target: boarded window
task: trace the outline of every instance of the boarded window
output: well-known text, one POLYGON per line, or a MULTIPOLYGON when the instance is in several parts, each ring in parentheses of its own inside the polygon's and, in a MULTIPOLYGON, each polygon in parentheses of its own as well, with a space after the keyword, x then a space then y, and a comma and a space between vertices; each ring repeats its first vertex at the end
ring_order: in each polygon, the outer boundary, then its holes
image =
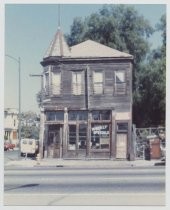
POLYGON ((103 94, 103 73, 101 72, 95 72, 94 70, 93 75, 93 84, 94 94, 103 94))
POLYGON ((119 95, 124 95, 126 92, 126 85, 125 72, 123 71, 117 71, 119 72, 115 72, 115 86, 114 84, 115 88, 114 86, 115 90, 115 93, 119 95))
POLYGON ((81 95, 82 91, 81 85, 82 83, 82 72, 73 72, 72 75, 72 91, 73 95, 81 95))
POLYGON ((59 95, 61 90, 61 72, 52 72, 52 94, 55 95, 59 95))

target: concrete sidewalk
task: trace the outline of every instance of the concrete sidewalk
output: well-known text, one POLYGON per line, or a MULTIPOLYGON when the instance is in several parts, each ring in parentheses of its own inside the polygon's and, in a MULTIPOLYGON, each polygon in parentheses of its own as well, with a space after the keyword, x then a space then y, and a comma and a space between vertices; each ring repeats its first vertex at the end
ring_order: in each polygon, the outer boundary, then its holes
POLYGON ((97 168, 101 168, 126 167, 137 167, 152 166, 159 165, 160 162, 161 164, 161 160, 149 160, 151 161, 143 160, 128 161, 124 160, 98 160, 100 159, 94 160, 75 160, 71 159, 67 160, 61 159, 54 159, 46 158, 48 159, 43 159, 39 161, 35 160, 28 159, 16 160, 10 161, 5 164, 5 168, 7 166, 12 166, 17 167, 15 166, 28 167, 72 167, 78 167, 97 168))

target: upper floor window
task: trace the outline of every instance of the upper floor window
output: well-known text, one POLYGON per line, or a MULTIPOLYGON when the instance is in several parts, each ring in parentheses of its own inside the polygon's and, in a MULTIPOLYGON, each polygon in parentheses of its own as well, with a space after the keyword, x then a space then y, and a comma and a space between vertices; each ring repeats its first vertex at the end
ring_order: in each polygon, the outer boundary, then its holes
POLYGON ((95 71, 93 73, 93 86, 94 94, 103 94, 103 72, 99 72, 95 71))
POLYGON ((61 72, 52 72, 52 81, 51 79, 52 83, 52 88, 51 86, 52 90, 52 94, 55 95, 59 95, 61 91, 61 72))
POLYGON ((82 91, 82 72, 72 72, 72 91, 73 95, 81 95, 82 91))
POLYGON ((45 88, 44 86, 45 90, 45 92, 48 96, 49 92, 49 73, 47 73, 49 72, 45 73, 45 88))
POLYGON ((126 83, 125 72, 123 71, 118 71, 116 72, 115 73, 115 85, 114 89, 115 87, 115 93, 117 94, 121 94, 119 95, 123 94, 122 95, 126 93, 126 83))

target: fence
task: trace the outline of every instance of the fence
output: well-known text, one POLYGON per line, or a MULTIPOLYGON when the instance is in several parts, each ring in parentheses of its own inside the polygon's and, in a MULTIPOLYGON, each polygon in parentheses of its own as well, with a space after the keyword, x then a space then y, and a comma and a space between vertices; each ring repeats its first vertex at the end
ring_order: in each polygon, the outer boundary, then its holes
POLYGON ((165 150, 166 145, 165 144, 165 127, 160 127, 154 128, 156 127, 144 128, 136 128, 134 124, 133 126, 133 137, 134 147, 135 159, 144 159, 145 157, 144 151, 146 146, 148 142, 148 137, 158 138, 160 139, 160 143, 161 151, 165 150))

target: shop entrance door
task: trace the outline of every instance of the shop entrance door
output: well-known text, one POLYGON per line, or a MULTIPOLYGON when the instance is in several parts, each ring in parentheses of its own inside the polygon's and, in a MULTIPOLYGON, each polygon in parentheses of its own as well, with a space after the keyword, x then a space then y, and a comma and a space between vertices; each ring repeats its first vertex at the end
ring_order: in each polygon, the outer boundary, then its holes
POLYGON ((118 133, 117 136, 116 151, 116 158, 121 159, 126 159, 127 157, 127 133, 118 133))
POLYGON ((61 158, 62 156, 62 126, 58 125, 52 125, 50 126, 49 127, 48 144, 48 157, 57 158, 61 158))

